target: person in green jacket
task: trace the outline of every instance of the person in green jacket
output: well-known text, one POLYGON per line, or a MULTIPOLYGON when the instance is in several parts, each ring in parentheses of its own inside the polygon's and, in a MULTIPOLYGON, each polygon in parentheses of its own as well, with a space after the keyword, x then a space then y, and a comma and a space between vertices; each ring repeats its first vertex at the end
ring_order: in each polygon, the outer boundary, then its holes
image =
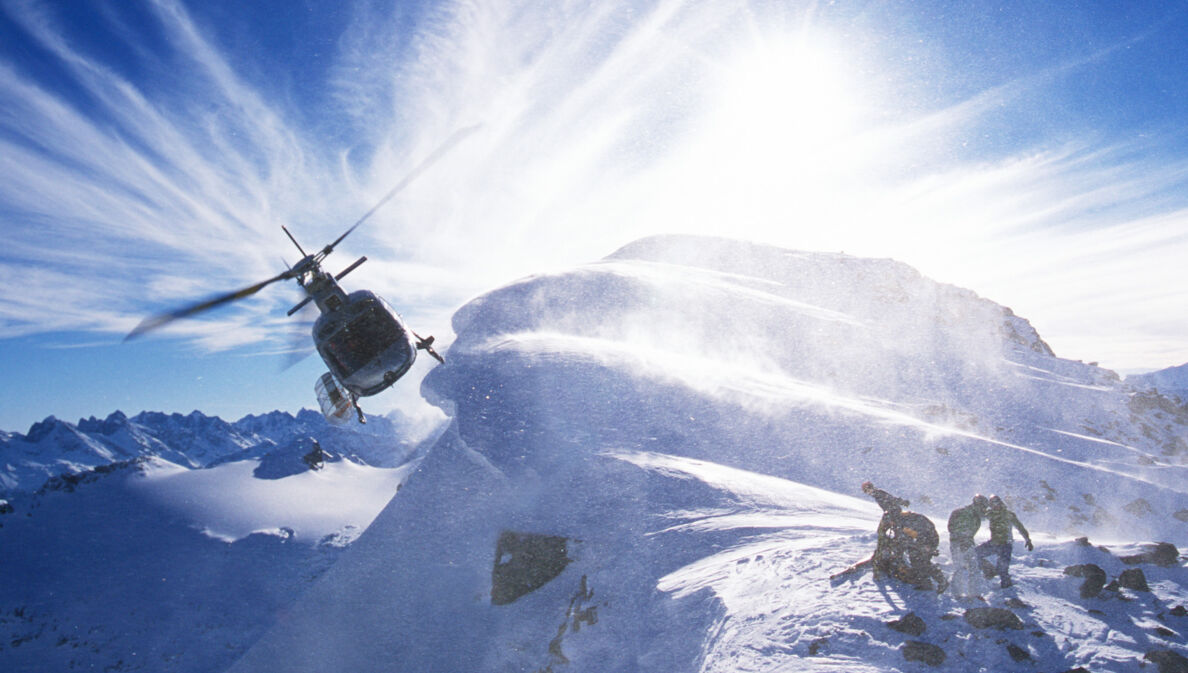
POLYGON ((962 597, 970 595, 973 591, 973 584, 976 568, 974 551, 975 537, 981 525, 982 518, 988 515, 989 501, 984 495, 976 494, 970 504, 955 510, 951 513, 947 523, 950 545, 950 556, 955 567, 950 585, 957 596, 962 597))
POLYGON ((1032 551, 1034 547, 1026 529, 1014 513, 1009 510, 997 495, 992 495, 989 499, 988 517, 991 539, 977 546, 976 555, 979 562, 991 555, 998 555, 993 570, 1000 578, 1000 586, 1005 589, 1012 584, 1009 574, 1009 567, 1013 546, 1012 529, 1017 528, 1022 535, 1028 551, 1032 551))

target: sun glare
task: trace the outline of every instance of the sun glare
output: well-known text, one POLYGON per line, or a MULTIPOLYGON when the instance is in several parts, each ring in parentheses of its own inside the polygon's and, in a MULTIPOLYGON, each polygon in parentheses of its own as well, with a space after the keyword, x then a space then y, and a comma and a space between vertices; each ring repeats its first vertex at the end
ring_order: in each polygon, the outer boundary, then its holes
POLYGON ((829 45, 802 35, 764 44, 742 55, 727 69, 719 112, 727 128, 732 127, 738 131, 738 139, 754 149, 762 148, 770 152, 812 151, 853 132, 859 109, 858 96, 850 84, 847 70, 829 45))
POLYGON ((873 158, 860 140, 866 104, 855 72, 842 51, 820 35, 801 32, 780 36, 768 36, 727 60, 717 72, 716 85, 690 155, 676 168, 698 188, 682 190, 684 194, 707 195, 691 216, 720 233, 798 247, 817 247, 829 244, 827 240, 808 241, 797 223, 808 223, 814 231, 846 217, 842 204, 853 205, 856 194, 853 188, 873 158))

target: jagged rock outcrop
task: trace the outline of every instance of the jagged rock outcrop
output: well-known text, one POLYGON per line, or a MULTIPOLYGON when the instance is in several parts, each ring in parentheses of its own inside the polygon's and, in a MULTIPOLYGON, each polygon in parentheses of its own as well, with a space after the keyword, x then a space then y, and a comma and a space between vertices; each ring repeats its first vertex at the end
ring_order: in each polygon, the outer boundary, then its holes
POLYGON ((910 612, 899 619, 885 623, 888 627, 895 631, 913 636, 919 636, 925 632, 926 628, 926 624, 923 619, 913 612, 910 612))
POLYGON ((539 588, 558 576, 572 560, 568 556, 568 538, 558 536, 516 532, 506 530, 501 532, 496 544, 492 578, 491 601, 493 605, 506 605, 539 588))
POLYGON ((1007 643, 1006 648, 1007 652, 1013 661, 1019 662, 1028 661, 1032 659, 1031 655, 1029 651, 1012 643, 1007 643))
POLYGON ((1022 630, 1024 626, 1020 618, 1008 609, 993 607, 980 607, 966 610, 963 616, 965 621, 974 628, 983 629, 992 628, 999 629, 1022 630))
POLYGON ((1120 573, 1116 581, 1119 587, 1130 589, 1135 591, 1148 592, 1150 591, 1145 575, 1141 568, 1130 568, 1120 573))
POLYGON ((1154 650, 1144 654, 1144 660, 1149 661, 1156 664, 1159 673, 1188 673, 1188 659, 1176 652, 1171 650, 1154 650))
POLYGON ((1100 566, 1090 563, 1066 567, 1063 572, 1067 575, 1074 577, 1084 578, 1079 590, 1081 598, 1092 598, 1098 596, 1106 585, 1107 579, 1107 574, 1100 566))
POLYGON ((1163 567, 1170 567, 1176 565, 1179 559, 1179 552, 1176 546, 1167 542, 1160 542, 1148 546, 1142 553, 1121 557, 1122 562, 1131 565, 1148 563, 1163 567))
POLYGON ((262 479, 280 479, 323 467, 327 463, 342 460, 342 456, 325 448, 314 438, 305 436, 264 455, 253 472, 253 476, 262 479))
POLYGON ((901 648, 901 652, 905 660, 910 661, 918 661, 934 667, 942 665, 945 661, 947 657, 943 649, 936 645, 922 641, 913 641, 906 641, 901 648))

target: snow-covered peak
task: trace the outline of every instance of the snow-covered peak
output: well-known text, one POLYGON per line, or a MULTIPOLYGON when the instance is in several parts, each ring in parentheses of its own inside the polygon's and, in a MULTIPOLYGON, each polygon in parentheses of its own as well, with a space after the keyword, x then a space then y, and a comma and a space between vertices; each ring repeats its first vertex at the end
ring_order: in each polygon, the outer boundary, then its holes
MULTIPOLYGON (((1110 665, 1119 656, 1140 660, 1148 643, 1120 638, 1102 646, 1059 565, 1081 558, 1072 538, 1188 541, 1186 416, 1171 415, 1158 396, 1139 397, 1103 368, 1057 358, 1024 319, 973 292, 936 283, 897 262, 793 251, 718 239, 659 237, 638 242, 599 262, 521 280, 478 297, 457 312, 448 363, 427 375, 422 393, 451 414, 451 425, 386 509, 328 573, 232 671, 388 670, 551 670, 653 671, 818 670, 918 670, 903 655, 904 638, 884 625, 914 609, 929 623, 926 640, 952 657, 949 670, 1059 670, 1110 665), (858 489, 869 478, 939 523, 977 492, 1002 494, 1040 545, 1018 561, 1018 589, 989 599, 1019 619, 1023 633, 975 632, 956 599, 869 580, 838 588, 828 576, 871 553, 878 510, 858 489), (533 537, 566 552, 539 587, 511 600, 494 586, 502 568, 518 561, 500 542, 533 537)), ((1116 625, 1154 620, 1162 601, 1182 601, 1182 573, 1169 572, 1158 598, 1107 618, 1116 625)))
MULTIPOLYGON (((631 244, 602 261, 563 272, 527 278, 479 297, 456 313, 451 366, 432 371, 425 384, 426 395, 453 409, 466 442, 546 417, 583 435, 636 444, 664 434, 690 437, 671 451, 714 459, 727 454, 730 464, 845 492, 869 477, 901 492, 938 517, 979 491, 999 493, 1056 532, 1184 535, 1185 453, 1182 437, 1188 416, 1160 417, 1161 412, 1138 404, 1112 371, 1055 357, 1026 319, 970 291, 930 281, 900 262, 792 251, 743 242, 668 235, 631 244)), ((503 441, 484 441, 494 453, 505 449, 503 441)))

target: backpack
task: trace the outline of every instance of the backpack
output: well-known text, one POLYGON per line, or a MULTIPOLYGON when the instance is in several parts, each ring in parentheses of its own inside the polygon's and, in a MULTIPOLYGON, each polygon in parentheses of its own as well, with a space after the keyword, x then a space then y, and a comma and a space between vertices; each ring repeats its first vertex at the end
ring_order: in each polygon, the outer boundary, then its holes
POLYGON ((897 531, 896 536, 902 544, 934 550, 939 546, 939 536, 933 523, 924 515, 912 512, 905 512, 899 516, 896 525, 897 531))

